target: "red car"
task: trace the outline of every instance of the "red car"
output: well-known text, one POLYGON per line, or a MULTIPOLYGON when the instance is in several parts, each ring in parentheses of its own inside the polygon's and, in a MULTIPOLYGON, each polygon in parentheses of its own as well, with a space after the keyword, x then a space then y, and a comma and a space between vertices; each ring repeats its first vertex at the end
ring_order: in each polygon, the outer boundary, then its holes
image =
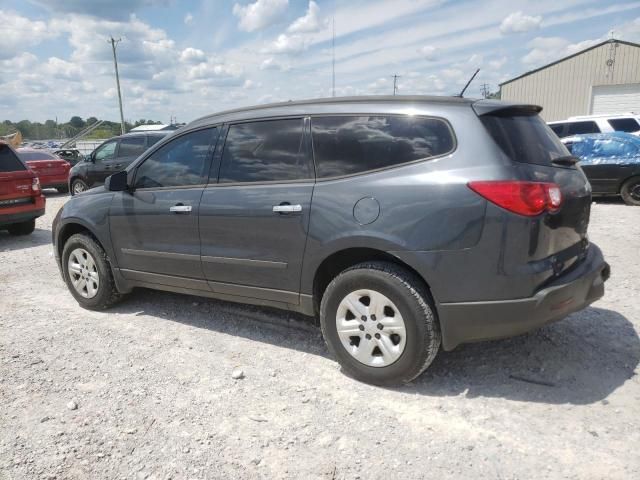
POLYGON ((19 158, 10 146, 0 141, 0 229, 7 229, 11 235, 26 235, 32 233, 35 228, 35 219, 45 214, 45 198, 42 192, 38 178, 19 158))
POLYGON ((55 155, 44 150, 31 149, 27 148, 19 148, 17 151, 20 158, 33 170, 40 180, 41 188, 55 188, 61 193, 68 193, 68 179, 71 166, 67 161, 60 158, 55 155))

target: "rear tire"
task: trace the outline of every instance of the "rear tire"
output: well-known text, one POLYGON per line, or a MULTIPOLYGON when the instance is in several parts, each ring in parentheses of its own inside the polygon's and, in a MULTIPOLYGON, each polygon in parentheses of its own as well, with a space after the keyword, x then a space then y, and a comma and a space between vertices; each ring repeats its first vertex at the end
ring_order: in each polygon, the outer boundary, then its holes
POLYGON ((330 351, 346 373, 358 380, 375 385, 390 386, 409 382, 417 377, 431 364, 439 349, 441 336, 432 300, 422 281, 414 274, 392 263, 376 261, 361 263, 342 272, 329 284, 322 298, 320 312, 320 321, 324 338, 330 351))
POLYGON ((72 196, 83 192, 87 190, 88 188, 87 184, 82 180, 80 179, 74 179, 71 183, 71 194, 72 196))
POLYGON ((636 206, 640 206, 640 177, 634 177, 629 179, 622 185, 621 190, 621 195, 624 201, 627 205, 636 206))
POLYGON ((9 234, 16 236, 28 235, 32 233, 35 229, 35 225, 36 223, 35 218, 31 220, 27 221, 10 225, 7 228, 9 234))
POLYGON ((92 310, 103 310, 108 308, 119 301, 123 297, 116 288, 108 258, 102 247, 90 236, 86 234, 75 234, 68 239, 64 246, 62 254, 62 262, 63 276, 70 292, 82 307, 92 310))

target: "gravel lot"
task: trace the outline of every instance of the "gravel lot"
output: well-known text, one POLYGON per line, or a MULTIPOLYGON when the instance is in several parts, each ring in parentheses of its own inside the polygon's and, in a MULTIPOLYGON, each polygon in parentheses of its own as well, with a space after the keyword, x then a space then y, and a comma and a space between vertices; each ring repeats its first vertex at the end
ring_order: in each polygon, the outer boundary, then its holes
POLYGON ((0 231, 0 479, 45 478, 150 478, 154 479, 255 478, 399 479, 420 478, 608 478, 640 478, 640 381, 637 374, 640 357, 640 210, 612 200, 593 204, 590 238, 600 245, 613 270, 605 298, 564 321, 519 338, 464 346, 451 353, 441 353, 429 370, 413 384, 399 389, 382 389, 358 383, 339 372, 311 321, 294 314, 140 289, 107 313, 81 310, 60 278, 50 244, 51 221, 67 197, 49 194, 46 216, 38 220, 37 229, 30 237, 14 238, 0 231), (242 369, 245 378, 233 379, 233 369, 242 369))

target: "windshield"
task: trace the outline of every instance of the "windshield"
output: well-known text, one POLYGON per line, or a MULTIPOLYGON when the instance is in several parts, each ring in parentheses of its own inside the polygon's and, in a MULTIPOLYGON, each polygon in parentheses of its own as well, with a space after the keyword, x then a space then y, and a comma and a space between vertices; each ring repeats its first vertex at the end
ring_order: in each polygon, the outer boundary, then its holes
POLYGON ((568 151, 554 132, 544 122, 538 114, 516 114, 502 115, 498 114, 494 115, 488 114, 480 117, 486 129, 505 154, 513 161, 550 166, 555 159, 569 155, 568 151))

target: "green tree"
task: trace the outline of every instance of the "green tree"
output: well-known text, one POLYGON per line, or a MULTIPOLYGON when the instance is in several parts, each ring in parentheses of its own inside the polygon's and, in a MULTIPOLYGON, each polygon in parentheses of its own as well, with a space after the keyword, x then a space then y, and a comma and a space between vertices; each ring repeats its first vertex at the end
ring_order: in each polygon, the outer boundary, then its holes
POLYGON ((84 127, 85 126, 85 122, 84 121, 81 117, 77 116, 73 116, 70 120, 69 123, 72 127, 79 129, 84 127))

